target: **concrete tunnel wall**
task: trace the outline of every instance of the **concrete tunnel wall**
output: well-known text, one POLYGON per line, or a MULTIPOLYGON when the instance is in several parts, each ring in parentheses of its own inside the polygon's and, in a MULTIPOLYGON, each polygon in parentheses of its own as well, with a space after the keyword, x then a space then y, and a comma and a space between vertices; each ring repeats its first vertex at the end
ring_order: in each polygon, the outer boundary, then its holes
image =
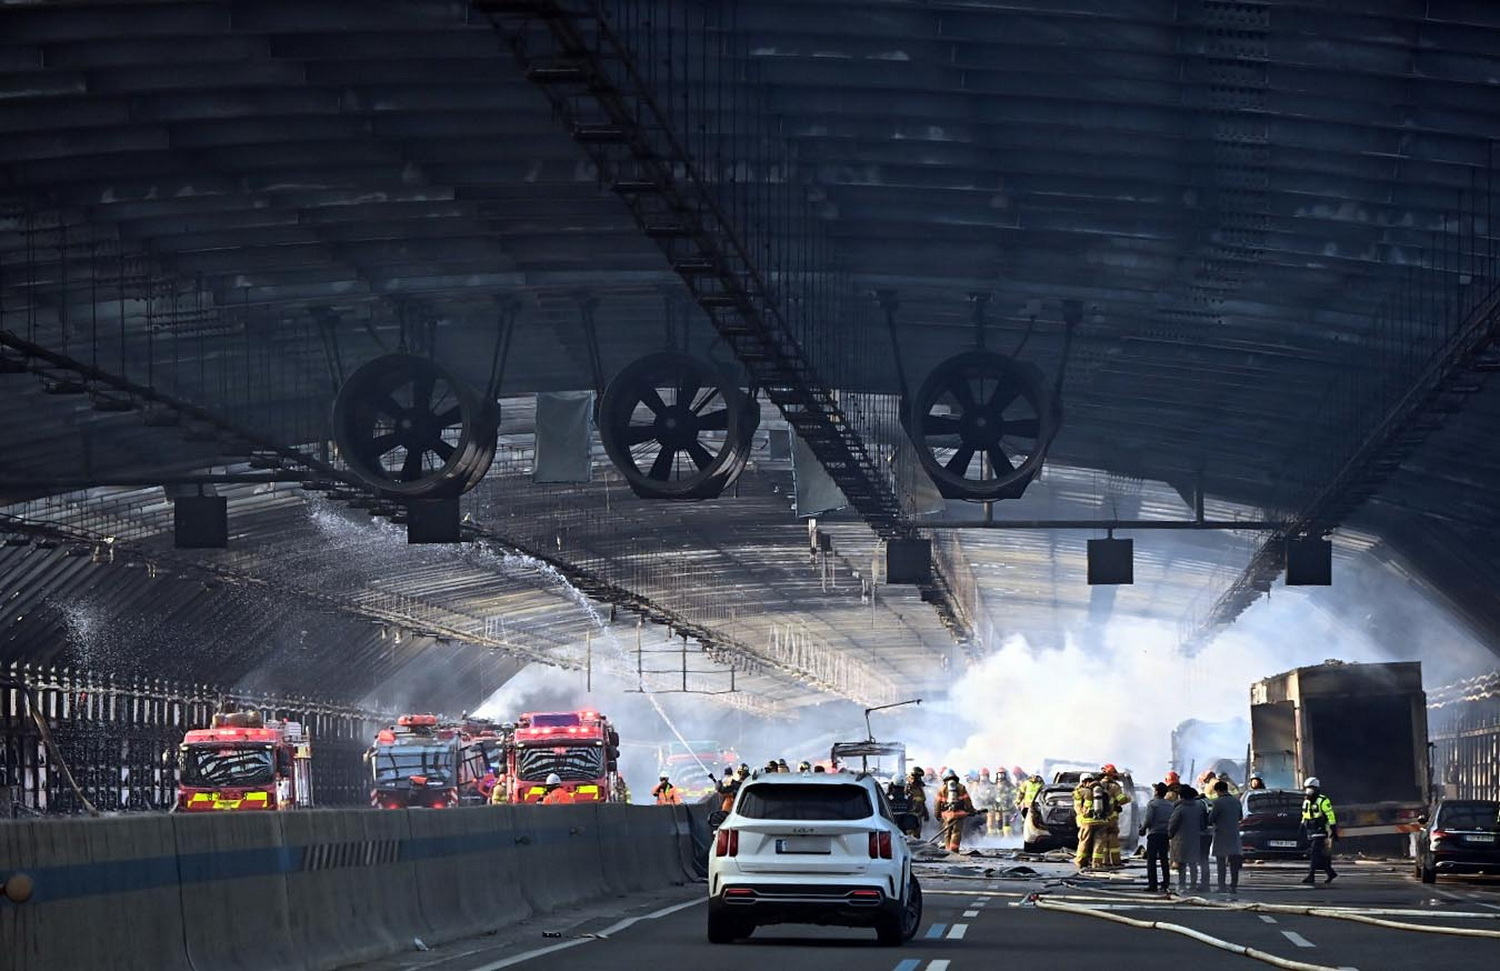
POLYGON ((188 814, 0 822, 0 886, 17 873, 33 881, 33 896, 22 903, 0 897, 0 971, 104 967, 126 971, 236 971, 271 967, 320 971, 409 949, 415 936, 431 944, 479 933, 591 898, 654 889, 696 879, 706 847, 706 808, 598 805, 520 806, 404 811, 337 810, 282 813, 188 814))

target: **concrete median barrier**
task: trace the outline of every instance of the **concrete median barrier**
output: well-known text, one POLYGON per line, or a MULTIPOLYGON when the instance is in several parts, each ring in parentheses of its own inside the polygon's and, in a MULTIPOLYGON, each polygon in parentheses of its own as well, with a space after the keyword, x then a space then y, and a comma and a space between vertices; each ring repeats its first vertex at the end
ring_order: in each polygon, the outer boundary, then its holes
POLYGON ((321 971, 410 949, 416 936, 433 943, 484 932, 538 913, 568 908, 586 900, 681 884, 696 872, 692 809, 587 804, 398 811, 338 810, 283 813, 240 813, 0 822, 0 886, 32 890, 27 900, 0 899, 0 971, 50 971, 57 968, 107 968, 128 971, 258 971, 265 968, 321 971))
POLYGON ((190 964, 201 971, 261 971, 265 968, 304 969, 303 955, 291 946, 291 916, 286 876, 295 864, 295 853, 283 839, 283 814, 266 812, 201 813, 170 816, 175 836, 183 933, 190 964))
POLYGON ((0 884, 18 888, 25 882, 12 876, 23 873, 30 881, 30 894, 22 901, 0 898, 0 971, 52 971, 59 968, 109 968, 124 971, 187 971, 173 822, 165 816, 95 820, 44 820, 0 823, 0 884))
POLYGON ((291 944, 311 971, 320 971, 353 962, 373 959, 412 947, 412 938, 429 934, 418 899, 415 868, 404 851, 411 837, 408 812, 336 811, 284 814, 283 832, 290 855, 286 881, 290 917, 288 931, 291 944))
POLYGON ((406 814, 412 828, 408 856, 412 865, 414 886, 431 940, 441 941, 494 929, 530 916, 533 911, 520 885, 514 808, 499 806, 436 811, 412 811, 406 814))

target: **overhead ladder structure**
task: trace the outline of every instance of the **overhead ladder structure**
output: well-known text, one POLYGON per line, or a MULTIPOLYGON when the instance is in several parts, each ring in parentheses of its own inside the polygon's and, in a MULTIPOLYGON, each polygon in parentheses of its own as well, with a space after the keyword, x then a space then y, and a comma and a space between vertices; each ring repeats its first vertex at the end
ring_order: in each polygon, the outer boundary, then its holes
POLYGON ((853 507, 877 534, 885 539, 907 537, 895 484, 881 469, 794 334, 767 276, 756 263, 742 233, 719 202, 634 58, 596 0, 473 0, 517 57, 528 79, 542 90, 576 142, 597 165, 600 178, 624 201, 644 234, 660 246, 674 270, 746 370, 753 385, 761 387, 832 477, 853 507))

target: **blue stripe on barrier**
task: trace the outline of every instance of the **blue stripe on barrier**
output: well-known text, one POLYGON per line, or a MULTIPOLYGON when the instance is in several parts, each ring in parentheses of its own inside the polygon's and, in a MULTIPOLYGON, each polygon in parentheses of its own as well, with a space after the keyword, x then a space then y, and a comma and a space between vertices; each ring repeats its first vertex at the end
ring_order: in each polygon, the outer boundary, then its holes
MULTIPOLYGON (((25 869, 35 884, 28 906, 69 899, 157 889, 175 885, 290 874, 309 868, 308 863, 329 844, 292 845, 172 855, 25 869)), ((519 834, 532 846, 550 847, 593 835, 589 827, 574 835, 565 827, 544 827, 518 834, 513 829, 497 829, 476 834, 456 834, 389 841, 396 845, 389 864, 513 849, 519 834)), ((318 869, 333 869, 337 864, 324 857, 318 869)), ((0 897, 0 907, 14 905, 0 897)), ((0 881, 9 875, 0 871, 0 881)))

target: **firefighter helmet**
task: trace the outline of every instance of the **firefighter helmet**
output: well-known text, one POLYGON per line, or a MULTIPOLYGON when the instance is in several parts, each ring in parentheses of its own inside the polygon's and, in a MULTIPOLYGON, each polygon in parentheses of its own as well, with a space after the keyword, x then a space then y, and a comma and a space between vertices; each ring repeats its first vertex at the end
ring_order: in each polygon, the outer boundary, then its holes
POLYGON ((555 786, 560 785, 562 781, 557 773, 550 773, 546 778, 544 784, 548 786, 555 786))
POLYGON ((1312 777, 1308 777, 1304 782, 1304 788, 1320 788, 1320 780, 1314 776, 1312 777))
POLYGON ((946 781, 950 780, 957 781, 958 777, 956 772, 952 769, 949 769, 943 774, 942 779, 946 781))

